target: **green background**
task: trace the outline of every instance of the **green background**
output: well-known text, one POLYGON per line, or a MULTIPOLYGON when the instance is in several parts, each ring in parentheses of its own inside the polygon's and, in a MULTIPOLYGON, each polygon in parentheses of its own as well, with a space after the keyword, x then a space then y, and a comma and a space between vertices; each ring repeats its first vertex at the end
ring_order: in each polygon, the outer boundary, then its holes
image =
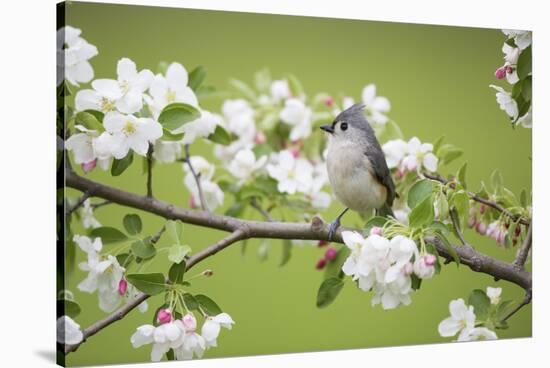
MULTIPOLYGON (((392 104, 391 116, 401 127, 406 137, 418 136, 422 141, 433 141, 442 135, 465 151, 465 155, 448 169, 454 171, 463 160, 468 161, 468 182, 474 190, 496 167, 503 173, 505 185, 518 194, 522 188, 531 189, 531 130, 520 128, 513 130, 496 104, 494 91, 487 86, 494 82, 494 70, 503 63, 501 49, 504 35, 498 30, 300 17, 99 4, 71 3, 66 12, 66 24, 82 29, 84 38, 98 47, 99 55, 91 60, 97 78, 116 78, 116 61, 128 56, 141 68, 156 70, 159 61, 179 61, 189 70, 200 64, 208 68, 207 84, 225 90, 230 76, 250 82, 255 71, 267 65, 276 79, 289 71, 299 77, 308 94, 325 91, 339 97, 342 92, 359 100, 362 88, 368 83, 376 83, 379 94, 388 97, 392 104)), ((388 311, 370 305, 371 294, 359 291, 349 280, 334 305, 322 310, 315 308, 316 292, 323 276, 313 266, 324 250, 308 246, 294 249, 292 260, 284 267, 278 267, 281 251, 281 241, 272 241, 267 262, 259 262, 256 257, 257 241, 250 241, 244 257, 238 244, 201 263, 189 273, 194 274, 208 268, 215 270, 212 278, 194 280, 191 292, 208 294, 237 321, 232 331, 222 330, 218 347, 206 352, 205 358, 444 342, 437 332, 438 323, 448 315, 448 301, 461 297, 466 299, 471 289, 498 286, 503 287, 503 299, 521 300, 523 293, 519 287, 454 265, 445 266, 440 275, 424 283, 420 292, 414 295, 412 305, 388 311)), ((68 365, 100 364, 148 361, 151 345, 133 350, 129 339, 137 326, 150 322, 160 298, 149 299, 150 310, 144 315, 137 311, 91 338, 67 358, 68 365)), ((160 199, 186 207, 189 194, 182 183, 183 173, 179 164, 156 165, 154 172, 154 193, 160 199)), ((76 287, 85 274, 78 270, 68 278, 68 286, 84 309, 76 320, 84 327, 105 316, 98 308, 97 296, 79 292, 76 287)), ((161 218, 111 204, 96 211, 100 223, 120 227, 123 214, 131 212, 142 216, 146 233, 155 233, 164 222, 161 218)), ((137 193, 145 193, 145 178, 141 173, 141 165, 135 164, 120 177, 114 178, 97 169, 87 177, 137 193)), ((531 336, 531 306, 509 319, 510 329, 497 331, 501 338, 531 336)), ((186 242, 196 251, 211 244, 223 236, 221 232, 185 225, 186 242)), ((467 238, 485 253, 507 260, 513 260, 515 250, 498 249, 493 241, 468 231, 467 238)), ((158 256, 147 271, 166 271, 168 263, 165 256, 158 256)), ((196 142, 191 152, 211 158, 211 146, 196 142)), ((222 100, 211 98, 200 103, 207 109, 218 111, 222 100)), ((332 219, 342 207, 334 201, 330 210, 322 214, 325 219, 332 219)), ((343 222, 348 226, 360 226, 357 215, 348 215, 343 222)), ((77 197, 77 191, 68 191, 68 196, 77 197)), ((78 223, 74 228, 76 233, 83 231, 78 223)), ((231 200, 228 194, 225 201, 227 207, 231 200)), ((84 258, 79 250, 78 262, 84 258)), ((165 238, 158 246, 167 245, 165 238)))

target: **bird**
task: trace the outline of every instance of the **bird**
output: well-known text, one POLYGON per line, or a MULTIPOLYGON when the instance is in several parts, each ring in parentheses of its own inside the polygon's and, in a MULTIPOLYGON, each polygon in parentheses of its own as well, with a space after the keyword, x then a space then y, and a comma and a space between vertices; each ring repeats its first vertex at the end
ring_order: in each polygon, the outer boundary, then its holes
POLYGON ((374 209, 379 216, 393 216, 392 205, 397 195, 394 183, 382 149, 373 129, 366 119, 364 112, 365 105, 359 103, 351 106, 337 115, 332 124, 323 125, 319 128, 328 133, 328 145, 326 162, 329 181, 335 196, 346 208, 329 226, 329 239, 331 241, 340 224, 340 220, 349 209, 361 213, 369 213, 374 209))

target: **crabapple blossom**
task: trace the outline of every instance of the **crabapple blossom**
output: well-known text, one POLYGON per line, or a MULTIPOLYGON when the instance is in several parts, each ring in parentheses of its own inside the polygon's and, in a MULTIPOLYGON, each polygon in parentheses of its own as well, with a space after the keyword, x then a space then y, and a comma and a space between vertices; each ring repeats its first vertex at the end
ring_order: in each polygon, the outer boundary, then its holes
MULTIPOLYGON (((213 210, 223 204, 224 198, 224 193, 217 184, 211 181, 215 171, 215 167, 202 157, 200 156, 192 156, 189 160, 199 178, 203 195, 208 209, 213 210)), ((195 200, 200 197, 198 187, 195 179, 187 163, 184 163, 183 168, 186 173, 184 179, 184 183, 195 200)))
POLYGON ((516 84, 519 80, 517 73, 516 67, 520 53, 520 49, 511 46, 504 42, 502 49, 504 55, 505 64, 496 71, 500 74, 496 75, 498 79, 502 79, 505 76, 509 84, 516 84), (502 72, 504 74, 501 76, 502 72))
POLYGON ((370 235, 377 235, 382 236, 383 234, 383 229, 380 227, 373 226, 370 231, 370 235))
POLYGON ((413 137, 407 142, 400 140, 391 140, 384 144, 382 147, 386 157, 386 161, 390 169, 398 167, 402 171, 413 171, 420 170, 421 166, 432 172, 437 171, 438 159, 433 153, 433 145, 429 143, 421 143, 417 137, 413 137))
POLYGON ((183 125, 179 128, 174 130, 173 133, 184 133, 184 136, 180 144, 190 144, 194 142, 197 138, 205 138, 214 133, 218 125, 222 125, 222 120, 220 116, 201 109, 201 115, 199 118, 187 123, 183 125))
POLYGON ((530 106, 528 111, 522 116, 518 119, 516 125, 520 125, 524 127, 525 128, 532 128, 532 106, 530 106))
POLYGON ((337 256, 337 252, 335 248, 328 248, 325 252, 325 256, 324 254, 325 259, 329 261, 333 261, 336 257, 337 256))
POLYGON ((500 302, 500 297, 503 289, 499 288, 487 287, 486 291, 486 295, 489 297, 491 304, 496 305, 500 302))
POLYGON ((516 30, 503 29, 502 32, 509 38, 513 38, 516 45, 522 50, 526 48, 531 45, 532 39, 532 32, 528 31, 516 30))
POLYGON ((278 190, 282 193, 294 194, 297 192, 306 192, 311 188, 312 182, 313 167, 307 160, 300 158, 295 158, 289 150, 282 150, 275 157, 276 163, 271 163, 267 165, 268 174, 278 182, 278 190))
POLYGON ((168 323, 172 321, 172 313, 170 309, 165 308, 158 311, 157 316, 157 321, 159 324, 163 324, 168 323))
POLYGON ((239 137, 251 142, 253 141, 256 131, 254 120, 254 111, 246 100, 240 99, 236 99, 234 100, 225 100, 222 106, 222 110, 223 116, 227 124, 227 128, 229 132, 233 133, 239 137))
POLYGON ((467 306, 462 298, 451 301, 449 305, 450 316, 439 323, 438 330, 439 334, 443 337, 450 337, 455 335, 460 332, 459 339, 463 338, 468 335, 469 331, 475 327, 475 320, 476 318, 473 306, 467 306))
POLYGON ((119 282, 118 291, 120 295, 124 295, 126 292, 128 287, 128 283, 123 277, 119 282))
POLYGON ((158 74, 153 77, 149 89, 149 93, 151 97, 147 96, 145 98, 152 112, 153 116, 158 117, 163 108, 172 103, 178 102, 187 104, 198 108, 198 101, 196 96, 192 89, 188 86, 188 73, 184 66, 180 63, 174 62, 168 66, 165 76, 158 74))
POLYGON ((205 341, 206 348, 213 347, 217 347, 217 338, 219 335, 222 326, 223 327, 230 330, 235 322, 233 320, 229 314, 225 313, 221 313, 213 317, 209 316, 206 319, 203 325, 201 330, 201 334, 205 341))
POLYGON ((305 105, 303 101, 297 98, 290 98, 285 101, 285 104, 279 115, 282 122, 291 126, 291 130, 289 138, 292 141, 296 141, 300 139, 306 138, 311 135, 312 112, 310 108, 305 105))
POLYGON ((384 124, 388 121, 388 117, 385 114, 389 112, 391 107, 389 100, 385 97, 379 96, 376 95, 376 87, 374 84, 370 84, 365 86, 362 92, 362 102, 364 103, 368 118, 375 124, 384 124))
POLYGON ((499 221, 494 221, 487 226, 486 235, 494 239, 498 244, 503 245, 504 245, 507 232, 505 228, 503 226, 499 221))
POLYGON ((136 332, 131 336, 130 341, 135 349, 147 344, 154 344, 151 353, 151 361, 156 362, 161 360, 163 355, 168 352, 171 348, 174 349, 182 344, 182 341, 185 330, 181 321, 175 321, 163 324, 156 327, 152 325, 143 325, 137 328, 136 332))
POLYGON ((462 342, 471 341, 490 340, 494 340, 499 339, 495 332, 485 327, 477 327, 475 328, 469 329, 460 334, 457 341, 462 342))
POLYGON ((154 145, 153 154, 154 159, 159 162, 166 163, 171 163, 175 161, 178 156, 181 152, 181 142, 167 141, 161 140, 157 140, 154 145))
POLYGON ((57 85, 62 84, 63 78, 73 85, 77 86, 81 83, 86 83, 93 79, 94 72, 89 60, 98 54, 97 48, 86 41, 81 35, 81 30, 67 25, 59 29, 56 36, 57 74, 57 85))
POLYGON ((84 228, 86 229, 91 228, 97 228, 101 226, 101 225, 98 220, 94 217, 93 210, 91 203, 91 201, 88 197, 83 203, 82 207, 80 211, 80 215, 82 219, 82 223, 84 228))
POLYGON ((70 136, 65 143, 65 148, 69 151, 73 152, 74 161, 77 164, 85 165, 94 162, 98 158, 93 146, 93 140, 100 134, 95 130, 90 130, 81 125, 76 125, 74 128, 80 132, 70 136))
POLYGON ((117 159, 121 159, 125 157, 131 149, 138 154, 144 156, 147 154, 149 143, 153 143, 163 135, 162 127, 158 122, 150 118, 139 118, 132 115, 126 115, 116 112, 112 112, 105 115, 103 123, 106 130, 100 137, 106 135, 111 135, 111 137, 101 141, 96 141, 95 149, 104 152, 109 152, 117 159))
POLYGON ((276 80, 272 82, 270 87, 271 97, 276 104, 282 100, 285 100, 291 97, 291 94, 289 86, 287 81, 286 79, 284 80, 276 80))
POLYGON ((241 184, 248 180, 252 178, 256 172, 263 168, 266 163, 268 158, 267 156, 263 156, 258 159, 257 160, 253 151, 249 149, 243 149, 238 152, 230 163, 228 169, 231 174, 238 179, 241 184))
POLYGON ((494 85, 489 86, 497 91, 496 96, 497 102, 499 105, 501 110, 505 111, 508 116, 514 120, 518 118, 518 107, 516 101, 512 98, 511 93, 505 91, 502 87, 494 85))
POLYGON ((315 267, 317 270, 321 270, 322 269, 326 266, 327 262, 326 258, 322 258, 318 260, 315 267))
POLYGON ((418 257, 415 261, 413 265, 413 270, 416 275, 421 279, 427 279, 432 278, 435 273, 436 256, 431 254, 427 254, 418 257))
POLYGON ((70 345, 79 344, 83 339, 83 334, 80 325, 68 316, 65 315, 58 318, 56 325, 57 339, 57 343, 70 345))
MULTIPOLYGON (((197 175, 199 175, 201 180, 209 181, 213 178, 215 171, 215 166, 207 161, 204 157, 200 156, 191 156, 189 159, 190 163, 194 170, 197 175)), ((182 167, 186 175, 184 181, 187 187, 192 187, 191 183, 194 179, 193 175, 190 169, 189 164, 184 163, 182 167)))

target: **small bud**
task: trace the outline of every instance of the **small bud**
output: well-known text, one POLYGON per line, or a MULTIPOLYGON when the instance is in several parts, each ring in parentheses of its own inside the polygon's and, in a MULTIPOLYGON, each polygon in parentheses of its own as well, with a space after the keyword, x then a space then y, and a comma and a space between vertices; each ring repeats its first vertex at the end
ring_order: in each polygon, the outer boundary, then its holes
POLYGON ((257 132, 254 138, 254 143, 257 144, 262 144, 266 142, 266 137, 264 133, 260 131, 258 132, 257 132))
POLYGON ((328 245, 328 242, 324 240, 319 240, 318 244, 316 245, 320 248, 325 246, 328 245))
POLYGON ((202 274, 206 277, 211 277, 213 275, 213 271, 209 269, 208 269, 204 271, 203 272, 202 274))
POLYGON ((479 210, 480 214, 484 214, 486 211, 486 206, 483 204, 481 204, 479 210))
POLYGON ((402 178, 405 174, 405 172, 400 168, 398 169, 397 170, 395 174, 396 178, 402 178))
POLYGON ((424 257, 424 261, 427 266, 434 266, 436 263, 437 259, 435 255, 431 254, 426 254, 424 257))
POLYGON ((337 256, 337 252, 335 248, 328 248, 325 253, 325 260, 329 261, 333 261, 336 257, 337 256))
POLYGON ((325 258, 321 258, 317 263, 315 267, 317 270, 321 270, 322 269, 326 266, 326 262, 327 262, 325 258))
POLYGON ((495 72, 495 77, 500 80, 504 78, 506 73, 506 67, 499 67, 495 72))
POLYGON ((191 196, 188 201, 188 204, 189 208, 194 209, 198 208, 197 207, 197 204, 195 199, 194 196, 191 196))
POLYGON ((475 217, 469 217, 467 226, 469 227, 467 228, 472 228, 476 226, 477 222, 477 221, 475 217))
POLYGON ((478 222, 475 228, 477 232, 481 235, 485 235, 487 231, 487 226, 486 224, 482 222, 478 222))
POLYGON ((370 231, 370 235, 377 235, 382 236, 383 232, 382 228, 380 227, 375 227, 377 226, 373 227, 372 227, 370 231))
POLYGON ((128 284, 126 280, 123 278, 119 281, 118 290, 119 295, 123 295, 126 293, 128 284))
POLYGON ((521 226, 517 225, 519 226, 516 226, 514 233, 517 238, 521 233, 522 229, 521 230, 521 226))
POLYGON ((82 163, 81 166, 82 170, 86 173, 88 173, 93 170, 96 166, 97 162, 97 159, 95 159, 91 161, 86 163, 82 163))
POLYGON ((188 331, 193 331, 196 329, 197 323, 195 316, 191 313, 187 313, 182 319, 183 324, 187 332, 188 331))
POLYGON ((334 103, 334 99, 330 96, 329 96, 324 100, 324 104, 328 107, 332 107, 334 103))
POLYGON ((172 314, 170 310, 168 309, 160 309, 157 315, 157 321, 159 324, 163 324, 168 323, 172 321, 172 314))

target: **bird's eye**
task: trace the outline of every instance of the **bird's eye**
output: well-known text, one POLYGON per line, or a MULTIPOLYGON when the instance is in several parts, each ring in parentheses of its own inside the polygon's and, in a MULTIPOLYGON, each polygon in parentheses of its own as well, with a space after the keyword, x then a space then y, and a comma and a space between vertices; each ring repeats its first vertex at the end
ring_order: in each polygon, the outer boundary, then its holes
POLYGON ((345 122, 342 122, 341 125, 341 130, 343 131, 347 130, 348 126, 349 125, 345 122))

